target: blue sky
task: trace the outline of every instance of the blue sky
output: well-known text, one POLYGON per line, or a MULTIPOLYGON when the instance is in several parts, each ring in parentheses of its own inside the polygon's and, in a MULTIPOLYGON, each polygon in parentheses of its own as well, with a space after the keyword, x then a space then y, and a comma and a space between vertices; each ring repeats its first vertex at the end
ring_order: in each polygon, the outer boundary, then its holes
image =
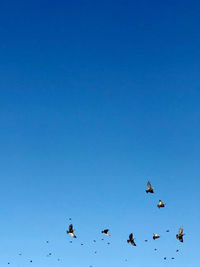
POLYGON ((199 243, 196 236, 199 232, 200 213, 198 208, 200 181, 199 167, 200 133, 200 66, 199 1, 156 1, 143 0, 137 1, 6 1, 2 0, 0 11, 0 159, 0 208, 1 212, 0 229, 1 244, 0 249, 0 266, 5 266, 9 260, 13 266, 21 267, 31 266, 35 267, 80 266, 114 267, 138 265, 138 267, 175 266, 180 267, 197 266, 199 243), (69 243, 70 237, 65 234, 71 216, 78 238, 71 244, 69 243), (111 230, 110 247, 100 240, 103 227, 111 230), (186 233, 184 244, 180 244, 174 237, 182 224, 186 233), (126 239, 131 231, 136 238, 137 248, 127 244, 126 239), (144 192, 149 179, 155 188, 155 195, 148 195, 144 192), (166 208, 159 211, 156 206, 159 199, 167 203, 166 208), (155 231, 162 235, 160 239, 153 242, 152 235, 155 231), (177 259, 173 263, 169 258, 173 256, 177 259), (179 255, 174 252, 177 248, 181 249, 179 255), (167 262, 163 261, 163 256, 167 256, 167 262), (45 257, 51 251, 52 257, 45 257), (170 229, 170 233, 165 233, 166 229, 170 229), (22 257, 17 256, 22 251, 22 257), (148 244, 143 241, 149 239, 148 244))

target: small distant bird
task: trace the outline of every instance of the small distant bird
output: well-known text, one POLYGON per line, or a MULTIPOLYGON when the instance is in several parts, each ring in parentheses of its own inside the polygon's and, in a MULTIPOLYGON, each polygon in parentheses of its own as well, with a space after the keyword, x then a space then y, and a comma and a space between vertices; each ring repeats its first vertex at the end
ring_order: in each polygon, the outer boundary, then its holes
POLYGON ((93 240, 93 242, 96 242, 96 240, 93 240))
POLYGON ((149 180, 147 184, 148 190, 147 188, 146 193, 154 193, 154 187, 153 189, 149 180))
POLYGON ((164 261, 165 260, 168 258, 164 257, 164 261))
POLYGON ((174 260, 176 258, 173 257, 170 259, 174 260))
POLYGON ((109 231, 109 229, 106 229, 102 231, 100 232, 106 235, 106 236, 110 236, 109 231))
POLYGON ((180 227, 179 230, 179 232, 176 236, 177 239, 181 242, 183 242, 183 237, 185 234, 183 232, 183 227, 180 227))
POLYGON ((128 238, 127 243, 131 243, 133 246, 136 246, 133 236, 132 232, 129 236, 129 240, 128 238))
POLYGON ((84 243, 81 243, 81 247, 83 244, 84 243))
POLYGON ((74 233, 75 229, 73 229, 73 225, 71 224, 70 223, 69 228, 66 232, 68 233, 66 234, 70 234, 73 238, 76 238, 76 235, 74 233))
POLYGON ((148 242, 148 240, 145 240, 145 242, 148 242))
POLYGON ((177 252, 179 252, 178 248, 176 251, 177 252))
POLYGON ((159 204, 157 206, 160 210, 160 208, 164 208, 166 204, 167 203, 163 203, 160 199, 159 201, 159 204))
POLYGON ((169 230, 166 230, 166 232, 169 232, 169 230))
POLYGON ((32 263, 32 260, 30 260, 30 263, 32 263))
POLYGON ((107 244, 110 245, 109 241, 107 244))
POLYGON ((154 251, 157 251, 157 248, 155 248, 154 251))
POLYGON ((153 234, 153 238, 154 240, 160 238, 160 235, 156 234, 153 234))

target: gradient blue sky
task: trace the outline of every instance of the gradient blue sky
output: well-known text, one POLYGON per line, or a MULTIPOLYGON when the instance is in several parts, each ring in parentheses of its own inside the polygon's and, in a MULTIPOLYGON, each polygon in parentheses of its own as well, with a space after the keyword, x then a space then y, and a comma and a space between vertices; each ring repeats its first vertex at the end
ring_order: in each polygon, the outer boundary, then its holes
POLYGON ((199 242, 196 238, 200 221, 199 202, 200 174, 200 32, 200 1, 182 0, 152 1, 148 0, 132 1, 16 1, 2 0, 0 10, 0 198, 0 266, 6 266, 9 260, 16 267, 30 266, 28 259, 33 259, 32 267, 78 266, 115 267, 127 266, 148 267, 175 266, 179 267, 198 266, 199 242), (69 243, 70 237, 65 234, 69 216, 72 217, 78 238, 73 244, 69 243), (110 247, 99 241, 95 244, 91 240, 101 238, 100 230, 105 227, 111 230, 110 247), (183 225, 186 233, 184 244, 180 244, 174 237, 180 225, 183 225), (146 195, 145 190, 148 178, 156 188, 155 195, 146 195), (136 238, 137 247, 129 246, 126 242, 129 232, 133 232, 136 238), (159 199, 167 203, 166 209, 158 210, 156 206, 159 199), (163 237, 153 243, 151 235, 156 231, 163 237), (163 262, 164 257, 176 256, 176 261, 163 262), (49 252, 53 252, 52 258, 44 257, 49 252), (179 257, 174 251, 180 247, 179 257), (150 239, 149 243, 144 243, 145 238, 150 239), (23 252, 21 258, 16 254, 23 252), (83 240, 85 246, 79 246, 83 240), (164 233, 169 228, 170 234, 164 233), (61 262, 55 261, 59 257, 61 262), (49 245, 44 243, 49 240, 49 245), (156 246, 158 251, 154 252, 156 246))

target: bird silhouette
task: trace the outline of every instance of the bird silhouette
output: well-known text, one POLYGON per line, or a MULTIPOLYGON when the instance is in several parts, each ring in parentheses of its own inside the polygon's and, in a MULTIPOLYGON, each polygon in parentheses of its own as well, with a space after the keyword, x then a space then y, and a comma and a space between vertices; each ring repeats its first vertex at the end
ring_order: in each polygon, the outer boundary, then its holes
POLYGON ((73 229, 73 225, 71 224, 70 223, 69 228, 66 232, 68 233, 66 234, 70 234, 73 238, 76 238, 76 235, 74 233, 75 229, 73 229))
POLYGON ((166 204, 167 203, 163 203, 160 199, 159 201, 159 204, 157 206, 160 210, 160 208, 164 208, 166 204))
POLYGON ((160 238, 160 235, 156 234, 153 234, 153 238, 154 240, 160 238))
POLYGON ((148 190, 147 188, 146 193, 154 193, 154 189, 151 185, 150 181, 149 180, 147 184, 148 190))
POLYGON ((102 231, 100 232, 106 235, 106 236, 110 236, 109 231, 109 229, 106 229, 102 231))
POLYGON ((132 232, 129 236, 129 240, 128 238, 127 243, 131 243, 133 246, 136 246, 133 236, 132 232))

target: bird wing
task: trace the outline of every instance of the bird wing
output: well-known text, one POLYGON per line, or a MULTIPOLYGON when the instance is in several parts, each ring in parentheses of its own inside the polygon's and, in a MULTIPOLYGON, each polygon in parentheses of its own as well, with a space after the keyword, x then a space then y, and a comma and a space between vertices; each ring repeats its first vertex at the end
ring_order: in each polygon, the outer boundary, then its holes
POLYGON ((152 189, 152 187, 150 181, 148 181, 147 185, 148 189, 152 189))
POLYGON ((73 225, 71 223, 69 226, 69 232, 72 232, 73 230, 73 225))
POLYGON ((183 232, 183 227, 180 227, 179 232, 179 234, 182 234, 183 232))
POLYGON ((133 240, 133 236, 132 232, 129 236, 129 239, 132 240, 133 240))

